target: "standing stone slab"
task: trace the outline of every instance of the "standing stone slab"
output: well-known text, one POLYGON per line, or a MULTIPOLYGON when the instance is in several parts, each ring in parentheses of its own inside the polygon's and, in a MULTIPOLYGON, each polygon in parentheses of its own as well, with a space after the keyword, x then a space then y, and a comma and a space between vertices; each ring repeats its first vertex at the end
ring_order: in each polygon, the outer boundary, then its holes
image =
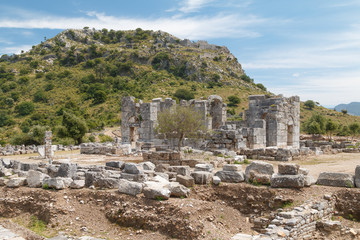
POLYGON ((245 180, 247 181, 251 180, 250 177, 250 172, 254 172, 256 174, 267 175, 271 177, 274 172, 274 170, 273 165, 262 161, 252 161, 251 164, 246 167, 245 174, 245 180))
POLYGON ((240 171, 219 171, 215 173, 215 177, 216 176, 220 178, 222 182, 236 183, 243 182, 244 180, 244 173, 240 171))
POLYGON ((123 179, 120 179, 119 182, 119 192, 122 193, 129 195, 135 196, 141 193, 143 189, 143 184, 141 183, 134 182, 123 179))
POLYGON ((278 188, 303 188, 305 183, 305 180, 303 175, 280 175, 274 174, 271 178, 271 187, 278 188))
POLYGON ((298 164, 288 163, 287 164, 283 163, 278 165, 278 173, 282 175, 295 175, 299 174, 299 170, 300 166, 298 164))
POLYGON ((322 172, 319 176, 316 183, 320 185, 330 186, 341 187, 354 187, 354 179, 352 175, 351 174, 341 173, 322 172))

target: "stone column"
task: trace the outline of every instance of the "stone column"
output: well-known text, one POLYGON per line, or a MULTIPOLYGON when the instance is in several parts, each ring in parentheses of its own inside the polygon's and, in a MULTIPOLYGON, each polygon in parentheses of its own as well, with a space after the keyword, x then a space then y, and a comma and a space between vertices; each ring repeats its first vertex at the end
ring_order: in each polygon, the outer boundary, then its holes
POLYGON ((45 134, 45 159, 48 159, 49 160, 49 164, 52 164, 53 155, 52 146, 52 131, 46 131, 45 134))

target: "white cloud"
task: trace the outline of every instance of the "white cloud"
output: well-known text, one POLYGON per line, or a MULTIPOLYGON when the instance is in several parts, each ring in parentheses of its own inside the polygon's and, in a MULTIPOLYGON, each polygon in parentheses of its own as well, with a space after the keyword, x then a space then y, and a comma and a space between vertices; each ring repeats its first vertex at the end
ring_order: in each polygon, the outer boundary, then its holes
POLYGON ((22 52, 20 51, 25 51, 25 52, 31 49, 32 47, 32 45, 21 45, 19 46, 6 47, 2 49, 1 50, 2 54, 19 54, 22 52))
POLYGON ((179 9, 180 11, 185 13, 196 12, 201 8, 210 3, 214 1, 212 0, 183 0, 185 1, 181 4, 184 5, 179 9))
POLYGON ((267 88, 274 93, 281 93, 287 96, 297 95, 300 96, 302 101, 310 99, 319 102, 323 105, 332 106, 342 103, 348 103, 359 99, 360 79, 360 71, 340 72, 333 71, 329 72, 325 72, 320 74, 314 74, 311 76, 299 77, 295 84, 283 84, 267 88))
POLYGON ((292 74, 293 77, 297 77, 296 78, 300 76, 300 73, 296 73, 292 74))
POLYGON ((253 16, 241 15, 243 16, 218 14, 214 16, 178 17, 148 19, 128 18, 111 16, 95 12, 87 12, 88 17, 80 17, 70 18, 54 16, 42 16, 34 15, 34 16, 19 20, 14 19, 0 18, 0 27, 13 28, 25 28, 32 29, 36 28, 57 29, 62 29, 73 28, 80 29, 85 26, 92 27, 99 29, 105 28, 126 30, 138 28, 158 30, 162 30, 170 33, 182 38, 197 39, 206 39, 226 37, 234 37, 238 38, 247 37, 257 37, 261 35, 253 30, 254 26, 264 23, 267 20, 253 16))

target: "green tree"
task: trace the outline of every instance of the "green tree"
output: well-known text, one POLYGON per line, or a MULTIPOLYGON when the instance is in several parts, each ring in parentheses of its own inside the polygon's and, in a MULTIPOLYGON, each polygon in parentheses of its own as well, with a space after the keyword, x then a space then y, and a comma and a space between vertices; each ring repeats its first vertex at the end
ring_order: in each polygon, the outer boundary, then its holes
POLYGON ((164 134, 166 138, 173 138, 178 140, 178 150, 180 150, 182 144, 182 140, 186 137, 195 137, 197 133, 207 130, 205 128, 205 124, 200 113, 199 113, 192 108, 188 107, 180 106, 176 106, 169 109, 164 110, 158 114, 158 125, 156 129, 159 134, 164 134))
POLYGON ((232 95, 233 96, 229 96, 228 99, 229 103, 228 106, 231 107, 237 107, 241 100, 240 99, 238 96, 232 95))
POLYGON ((34 110, 34 108, 35 108, 33 103, 31 102, 23 102, 19 104, 16 108, 16 109, 19 114, 19 115, 24 116, 31 114, 34 110))
POLYGON ((13 120, 11 119, 10 115, 8 115, 5 111, 1 111, 0 114, 0 127, 8 126, 12 124, 13 124, 13 120))
POLYGON ((325 132, 326 128, 326 120, 324 116, 318 114, 314 114, 311 118, 306 121, 304 125, 304 130, 309 134, 315 135, 322 134, 325 132))
POLYGON ((63 113, 63 123, 62 121, 63 126, 65 126, 70 137, 74 139, 77 144, 80 144, 82 140, 82 138, 86 133, 88 130, 88 128, 86 122, 82 119, 72 114, 65 111, 63 113))
POLYGON ((349 112, 345 109, 342 109, 341 112, 345 115, 349 112))
POLYGON ((267 91, 267 89, 263 84, 259 83, 255 85, 257 86, 257 87, 264 91, 267 91))
POLYGON ((194 93, 193 93, 190 91, 189 90, 180 88, 181 89, 179 89, 175 92, 174 97, 178 98, 180 100, 190 100, 195 98, 194 93))
POLYGON ((326 133, 328 134, 329 140, 330 142, 332 139, 332 135, 338 128, 338 124, 337 124, 330 119, 329 119, 326 124, 325 129, 326 133))
POLYGON ((311 100, 307 100, 304 104, 304 106, 310 110, 312 110, 315 106, 315 102, 311 100))
POLYGON ((359 123, 355 122, 357 123, 353 123, 349 125, 349 129, 351 134, 352 134, 352 139, 354 139, 354 137, 358 134, 360 130, 360 126, 359 123))

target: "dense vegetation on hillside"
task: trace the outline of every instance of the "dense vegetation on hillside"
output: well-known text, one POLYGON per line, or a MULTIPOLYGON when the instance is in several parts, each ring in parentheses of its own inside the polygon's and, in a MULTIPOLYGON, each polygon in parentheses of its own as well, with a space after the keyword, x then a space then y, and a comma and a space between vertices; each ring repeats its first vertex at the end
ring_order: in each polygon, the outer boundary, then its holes
POLYGON ((246 108, 248 95, 266 93, 266 88, 261 84, 255 84, 253 80, 245 74, 241 66, 227 48, 208 44, 204 41, 194 42, 179 39, 161 31, 146 31, 139 29, 132 31, 97 30, 86 28, 80 30, 67 30, 33 47, 30 51, 11 56, 3 55, 0 60, 0 143, 27 144, 42 144, 42 133, 49 128, 55 133, 54 142, 66 144, 77 143, 88 139, 81 138, 85 132, 99 130, 106 126, 120 125, 121 97, 125 95, 132 95, 139 99, 150 100, 155 97, 175 97, 193 96, 197 98, 217 93, 227 101, 229 96, 235 96, 239 98, 229 112, 235 114, 246 108), (182 95, 174 95, 181 88, 182 95))

